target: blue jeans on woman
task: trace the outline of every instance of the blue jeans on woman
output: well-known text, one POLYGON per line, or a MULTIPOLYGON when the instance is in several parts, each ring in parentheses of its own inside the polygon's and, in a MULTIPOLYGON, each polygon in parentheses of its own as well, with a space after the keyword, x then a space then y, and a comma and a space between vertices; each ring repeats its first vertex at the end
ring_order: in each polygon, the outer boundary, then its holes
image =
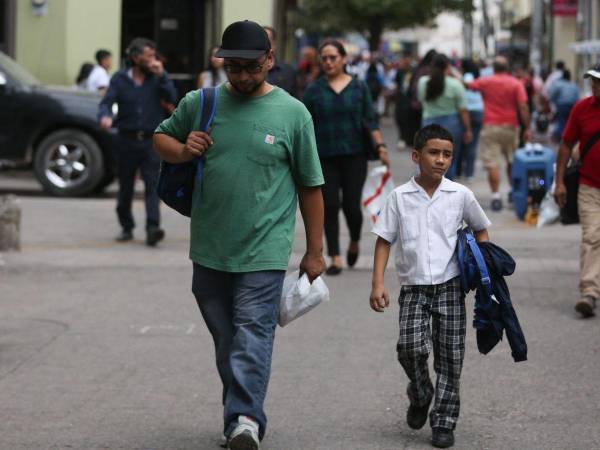
POLYGON ((275 331, 277 325, 285 271, 273 270, 239 273, 224 272, 207 268, 194 263, 192 289, 201 312, 214 341, 217 367, 223 386, 224 424, 224 433, 227 437, 237 425, 238 415, 250 416, 259 424, 259 434, 260 440, 264 436, 267 420, 263 407, 271 371, 271 361, 275 331))
POLYGON ((423 119, 422 126, 425 126, 433 124, 437 124, 448 130, 452 136, 454 141, 453 152, 453 158, 452 163, 445 175, 447 179, 454 179, 457 166, 461 158, 462 146, 462 140, 464 132, 464 128, 458 114, 452 114, 441 116, 423 119))
POLYGON ((469 144, 463 144, 463 161, 464 175, 469 178, 474 176, 474 171, 479 138, 483 123, 483 110, 473 110, 469 111, 472 131, 473 139, 469 144))

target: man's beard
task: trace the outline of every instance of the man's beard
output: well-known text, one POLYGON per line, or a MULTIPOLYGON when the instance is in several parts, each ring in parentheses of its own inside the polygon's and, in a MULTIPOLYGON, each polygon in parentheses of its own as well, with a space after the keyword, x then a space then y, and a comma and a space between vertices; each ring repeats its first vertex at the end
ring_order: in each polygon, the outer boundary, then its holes
POLYGON ((138 68, 144 75, 149 76, 153 74, 153 72, 145 65, 139 64, 135 64, 134 62, 134 66, 138 68))
POLYGON ((247 83, 241 86, 229 80, 230 83, 236 92, 242 95, 251 95, 257 92, 261 87, 264 81, 257 82, 247 83))

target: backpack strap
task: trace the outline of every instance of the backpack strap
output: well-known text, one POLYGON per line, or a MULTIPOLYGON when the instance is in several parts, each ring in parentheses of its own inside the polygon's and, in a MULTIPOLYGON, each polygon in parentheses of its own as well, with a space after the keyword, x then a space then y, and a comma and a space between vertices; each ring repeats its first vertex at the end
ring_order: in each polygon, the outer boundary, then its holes
POLYGON ((486 292, 489 298, 499 304, 498 301, 494 295, 488 270, 483 256, 472 233, 467 231, 466 236, 467 243, 474 257, 478 267, 480 273, 482 285, 486 292))
POLYGON ((207 88, 203 88, 200 92, 200 107, 199 109, 200 115, 198 127, 198 130, 206 132, 209 128, 214 118, 216 112, 217 100, 217 87, 211 87, 207 88))
POLYGON ((458 234, 457 255, 460 271, 461 283, 465 294, 469 292, 469 276, 467 270, 465 259, 465 247, 467 230, 463 229, 459 229, 458 234))
MULTIPOLYGON (((217 99, 217 87, 210 87, 208 88, 204 88, 199 91, 199 104, 198 114, 195 121, 196 125, 193 129, 206 132, 208 131, 216 113, 217 99)), ((203 164, 202 158, 198 158, 197 165, 197 181, 200 182, 203 175, 203 164)))

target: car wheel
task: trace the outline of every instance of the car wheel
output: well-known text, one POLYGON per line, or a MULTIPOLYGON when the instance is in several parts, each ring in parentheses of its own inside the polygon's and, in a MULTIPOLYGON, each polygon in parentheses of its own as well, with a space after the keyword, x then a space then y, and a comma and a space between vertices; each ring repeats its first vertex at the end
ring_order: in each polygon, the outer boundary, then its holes
POLYGON ((76 196, 85 195, 93 192, 104 176, 104 159, 100 148, 95 140, 88 134, 82 131, 74 129, 63 129, 51 133, 42 140, 36 149, 34 161, 34 170, 37 178, 47 192, 57 196, 76 196))

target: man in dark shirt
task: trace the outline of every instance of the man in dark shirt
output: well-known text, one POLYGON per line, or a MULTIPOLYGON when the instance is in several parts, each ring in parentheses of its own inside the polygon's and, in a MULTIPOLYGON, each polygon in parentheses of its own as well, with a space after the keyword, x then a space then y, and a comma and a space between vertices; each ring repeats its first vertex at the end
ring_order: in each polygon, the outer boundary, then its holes
POLYGON ((156 58, 156 45, 148 39, 137 38, 132 41, 127 50, 130 65, 116 73, 111 79, 108 89, 99 107, 99 118, 101 127, 106 130, 116 127, 118 132, 114 139, 118 173, 119 187, 117 213, 122 230, 116 239, 120 242, 125 242, 133 239, 134 218, 131 212, 136 172, 139 168, 145 185, 146 227, 146 244, 153 247, 164 238, 164 232, 160 227, 160 216, 157 186, 160 159, 153 149, 152 138, 154 130, 167 116, 167 106, 175 104, 177 95, 173 82, 169 79, 161 61, 156 58), (118 106, 118 116, 113 120, 112 107, 115 102, 118 106))
MULTIPOLYGON (((273 66, 269 71, 267 78, 268 83, 279 87, 283 89, 293 96, 297 98, 297 82, 295 69, 289 64, 275 60, 273 66)), ((269 38, 273 51, 276 52, 277 43, 276 38, 276 32, 273 27, 263 26, 269 38)))

